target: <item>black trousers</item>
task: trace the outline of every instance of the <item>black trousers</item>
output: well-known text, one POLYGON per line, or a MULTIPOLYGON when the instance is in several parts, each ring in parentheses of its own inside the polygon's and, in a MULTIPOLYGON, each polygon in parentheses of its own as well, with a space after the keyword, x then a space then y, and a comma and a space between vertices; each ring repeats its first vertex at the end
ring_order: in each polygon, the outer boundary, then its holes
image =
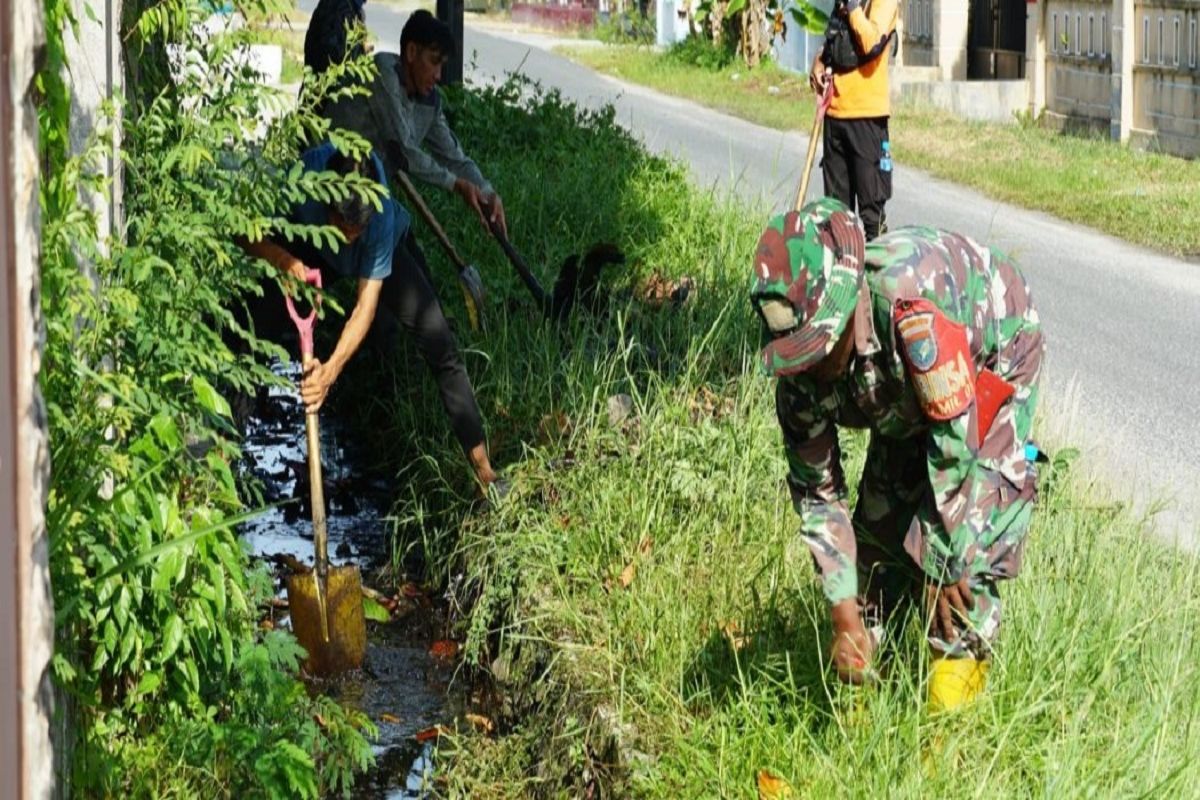
POLYGON ((824 123, 824 146, 822 170, 826 195, 837 198, 852 210, 856 210, 862 220, 868 242, 886 231, 885 202, 892 197, 892 171, 882 171, 880 164, 884 142, 888 140, 888 118, 839 119, 827 116, 824 123))
MULTIPOLYGON (((432 283, 424 255, 410 231, 393 252, 392 273, 383 281, 379 306, 368 338, 355 357, 360 359, 367 348, 384 353, 393 353, 401 330, 413 337, 421 355, 431 371, 453 432, 465 453, 485 442, 483 420, 454 335, 445 316, 432 283)), ((294 327, 286 313, 283 296, 274 278, 265 278, 262 284, 263 296, 248 299, 247 304, 258 336, 281 343, 291 339, 294 327)), ((319 265, 328 280, 338 274, 323 264, 314 251, 295 254, 310 265, 319 265)))
POLYGON ((435 381, 452 429, 465 453, 485 442, 483 420, 455 338, 434 289, 425 257, 410 229, 394 251, 391 274, 384 281, 379 305, 371 334, 374 344, 390 349, 395 344, 399 328, 412 336, 435 381))

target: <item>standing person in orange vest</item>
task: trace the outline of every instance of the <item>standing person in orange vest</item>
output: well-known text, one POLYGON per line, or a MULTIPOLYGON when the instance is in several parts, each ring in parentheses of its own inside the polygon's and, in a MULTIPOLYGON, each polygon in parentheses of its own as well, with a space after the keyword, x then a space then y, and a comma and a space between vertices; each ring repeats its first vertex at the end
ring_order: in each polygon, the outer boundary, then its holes
POLYGON ((898 0, 837 0, 830 20, 825 43, 815 58, 810 71, 810 85, 817 94, 823 94, 831 80, 833 95, 826 115, 822 166, 825 194, 838 199, 861 218, 868 242, 886 230, 885 204, 892 196, 892 161, 888 125, 890 110, 888 70, 889 53, 898 16, 898 0))

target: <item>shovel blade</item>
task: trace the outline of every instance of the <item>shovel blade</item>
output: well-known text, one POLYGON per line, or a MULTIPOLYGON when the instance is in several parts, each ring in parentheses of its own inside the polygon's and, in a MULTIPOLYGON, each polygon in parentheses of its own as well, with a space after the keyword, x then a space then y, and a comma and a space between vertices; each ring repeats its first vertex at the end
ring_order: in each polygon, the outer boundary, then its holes
POLYGON ((470 325, 473 331, 483 331, 483 312, 485 301, 485 292, 481 276, 474 265, 466 265, 459 271, 458 276, 467 308, 470 325))
POLYGON ((308 654, 303 666, 310 675, 325 677, 360 668, 365 658, 366 646, 366 629, 363 608, 361 574, 356 566, 330 566, 323 592, 328 620, 328 642, 322 635, 322 609, 318 594, 317 577, 315 573, 291 575, 287 581, 290 616, 294 635, 308 654))

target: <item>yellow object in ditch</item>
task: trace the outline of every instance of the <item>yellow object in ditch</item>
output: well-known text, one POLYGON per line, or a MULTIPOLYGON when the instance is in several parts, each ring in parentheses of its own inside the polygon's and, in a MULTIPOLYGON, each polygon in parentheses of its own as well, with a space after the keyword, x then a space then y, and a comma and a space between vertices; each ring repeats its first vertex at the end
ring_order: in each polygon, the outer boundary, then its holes
POLYGON ((985 689, 990 663, 970 658, 948 658, 940 657, 933 659, 930 678, 928 698, 930 711, 934 712, 953 711, 974 702, 985 689))
POLYGON ((288 597, 293 633, 308 655, 303 667, 311 675, 328 676, 362 667, 366 649, 366 633, 360 572, 356 566, 330 566, 324 581, 319 580, 316 572, 292 575, 287 579, 288 597))

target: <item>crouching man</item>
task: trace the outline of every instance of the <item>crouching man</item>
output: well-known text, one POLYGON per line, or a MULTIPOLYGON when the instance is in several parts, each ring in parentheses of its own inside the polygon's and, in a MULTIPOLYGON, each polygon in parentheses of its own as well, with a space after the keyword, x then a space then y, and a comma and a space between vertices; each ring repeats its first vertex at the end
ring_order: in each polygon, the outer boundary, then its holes
POLYGON ((966 704, 982 691, 1001 618, 1000 582, 1017 576, 1035 497, 1036 475, 1028 454, 1045 342, 1024 276, 1011 258, 959 235, 924 227, 901 228, 866 245, 861 220, 838 201, 827 197, 798 211, 775 217, 762 234, 754 259, 751 298, 768 338, 762 353, 764 369, 777 377, 776 402, 789 465, 788 485, 833 614, 832 665, 841 680, 858 684, 871 677, 883 623, 905 604, 916 602, 928 613, 926 630, 934 658, 929 690, 930 706, 938 711, 966 704), (871 430, 855 511, 850 517, 838 438, 838 426, 871 430))
MULTIPOLYGON (((324 361, 313 359, 305 368, 300 393, 309 411, 317 411, 348 362, 365 340, 381 309, 415 337, 417 345, 433 376, 454 433, 470 463, 480 488, 484 493, 499 480, 488 456, 482 417, 456 341, 423 265, 412 261, 402 244, 412 228, 408 211, 391 197, 385 195, 380 212, 353 193, 341 201, 325 204, 312 199, 296 208, 290 217, 293 223, 336 226, 347 242, 335 251, 327 245, 316 247, 303 241, 285 242, 270 239, 242 244, 247 252, 272 264, 279 270, 303 282, 306 268, 319 268, 356 281, 356 301, 331 355, 324 361)), ((327 143, 304 152, 302 160, 305 170, 363 175, 386 186, 382 162, 374 154, 360 162, 349 158, 327 143)), ((284 303, 273 281, 268 281, 264 297, 255 305, 254 318, 278 318, 284 303)), ((397 335, 393 327, 387 335, 397 335)))

